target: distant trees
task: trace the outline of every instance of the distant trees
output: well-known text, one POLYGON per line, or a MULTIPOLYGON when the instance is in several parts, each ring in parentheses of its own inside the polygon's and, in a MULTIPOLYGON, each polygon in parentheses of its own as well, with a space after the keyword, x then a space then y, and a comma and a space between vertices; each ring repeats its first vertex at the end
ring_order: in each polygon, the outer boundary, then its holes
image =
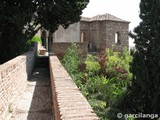
POLYGON ((1 1, 0 2, 0 49, 1 53, 0 58, 0 63, 2 63, 18 55, 27 50, 28 46, 27 47, 26 41, 34 35, 39 29, 43 27, 51 32, 53 32, 57 29, 59 25, 61 25, 65 28, 66 28, 71 24, 80 20, 80 15, 82 14, 82 10, 85 8, 89 1, 90 0, 22 0, 3 0, 1 1))
MULTIPOLYGON (((133 73, 133 77, 131 86, 129 88, 127 93, 126 93, 121 105, 119 108, 126 112, 139 114, 137 113, 152 114, 156 114, 160 115, 160 0, 141 0, 140 5, 140 17, 143 21, 134 30, 135 34, 130 35, 135 39, 136 49, 135 53, 133 55, 133 61, 131 65, 131 72, 133 73)), ((147 120, 149 119, 148 117, 147 120)))

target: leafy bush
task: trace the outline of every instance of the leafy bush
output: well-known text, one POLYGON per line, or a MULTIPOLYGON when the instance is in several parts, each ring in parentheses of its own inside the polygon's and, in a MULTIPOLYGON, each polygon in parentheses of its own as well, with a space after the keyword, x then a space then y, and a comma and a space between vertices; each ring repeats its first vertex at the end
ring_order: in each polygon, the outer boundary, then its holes
POLYGON ((40 39, 38 36, 33 36, 32 38, 27 41, 27 44, 31 45, 31 43, 35 42, 39 42, 41 45, 42 43, 41 37, 40 39))
POLYGON ((126 91, 127 89, 128 84, 130 84, 130 80, 132 79, 132 75, 129 71, 130 67, 129 64, 132 60, 132 58, 129 54, 127 49, 125 47, 122 54, 113 52, 113 50, 108 50, 104 53, 100 53, 98 56, 88 55, 84 66, 84 62, 81 57, 79 52, 78 51, 78 47, 74 44, 72 44, 70 48, 67 51, 62 61, 62 62, 64 66, 78 86, 82 92, 85 97, 86 95, 86 97, 98 116, 102 119, 106 120, 110 117, 107 117, 114 113, 110 113, 110 109, 113 109, 113 107, 122 97, 126 91), (81 65, 81 68, 87 67, 86 68, 85 70, 80 70, 79 66, 81 65))
POLYGON ((78 46, 76 44, 72 43, 71 45, 67 50, 61 62, 62 62, 63 65, 66 69, 68 73, 69 73, 73 80, 75 80, 75 81, 79 88, 80 87, 81 87, 82 82, 81 79, 83 78, 84 74, 80 72, 79 68, 78 70, 80 64, 82 63, 82 58, 80 53, 78 49, 78 46))
POLYGON ((81 62, 81 58, 80 54, 78 50, 78 46, 77 48, 76 44, 72 43, 71 45, 67 50, 63 58, 62 62, 64 66, 69 73, 70 74, 76 73, 78 69, 78 66, 81 62))
POLYGON ((88 56, 87 54, 87 58, 85 62, 86 66, 86 71, 87 69, 88 73, 93 74, 97 74, 100 69, 100 66, 98 62, 97 61, 98 58, 95 56, 93 56, 89 54, 88 56))

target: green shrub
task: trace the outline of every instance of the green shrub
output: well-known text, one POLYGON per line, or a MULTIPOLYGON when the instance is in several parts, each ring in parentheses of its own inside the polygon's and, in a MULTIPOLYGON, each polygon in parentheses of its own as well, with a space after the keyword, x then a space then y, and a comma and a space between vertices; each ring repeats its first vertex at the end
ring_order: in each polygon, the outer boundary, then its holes
POLYGON ((72 43, 71 45, 67 50, 62 60, 62 62, 64 66, 69 73, 70 74, 72 74, 78 72, 78 65, 82 62, 82 58, 81 55, 78 50, 78 46, 76 44, 72 43))
POLYGON ((83 87, 82 86, 82 80, 85 76, 85 74, 81 73, 79 69, 78 69, 80 64, 83 62, 82 59, 82 58, 77 45, 73 43, 71 45, 67 50, 61 62, 62 62, 63 65, 72 78, 76 83, 79 88, 83 87))
POLYGON ((27 44, 31 45, 31 43, 35 42, 39 42, 41 45, 42 43, 41 37, 40 39, 38 36, 33 36, 32 38, 27 41, 27 44))
POLYGON ((85 62, 86 66, 86 70, 89 72, 87 73, 93 75, 91 74, 95 75, 93 74, 98 74, 99 69, 100 71, 100 66, 98 62, 97 61, 98 58, 95 56, 93 56, 89 54, 88 56, 87 54, 87 58, 85 62))
POLYGON ((67 51, 62 61, 62 62, 64 66, 78 86, 85 97, 86 97, 96 113, 102 120, 108 120, 109 116, 112 116, 113 119, 113 114, 116 114, 116 112, 112 113, 110 113, 110 109, 114 111, 118 111, 119 110, 115 110, 113 106, 119 102, 122 98, 122 97, 126 92, 127 88, 130 83, 131 78, 132 80, 132 75, 129 71, 130 67, 130 62, 132 61, 132 57, 129 55, 128 51, 125 47, 122 54, 121 54, 117 52, 113 52, 113 50, 108 50, 104 55, 102 54, 98 56, 88 55, 86 61, 85 60, 86 68, 84 71, 80 70, 79 65, 84 64, 84 62, 81 57, 80 53, 78 51, 78 47, 74 44, 72 44, 70 48, 67 51))

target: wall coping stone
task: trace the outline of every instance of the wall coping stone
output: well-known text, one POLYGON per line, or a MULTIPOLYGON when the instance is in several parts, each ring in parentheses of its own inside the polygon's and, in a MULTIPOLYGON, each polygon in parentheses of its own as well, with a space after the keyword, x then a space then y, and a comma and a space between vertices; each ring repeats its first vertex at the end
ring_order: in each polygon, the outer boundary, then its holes
POLYGON ((52 55, 52 56, 49 57, 50 63, 50 67, 51 83, 52 89, 53 105, 54 111, 53 109, 55 116, 55 120, 100 120, 100 118, 95 114, 87 100, 82 94, 76 85, 67 72, 60 62, 57 56, 52 55))

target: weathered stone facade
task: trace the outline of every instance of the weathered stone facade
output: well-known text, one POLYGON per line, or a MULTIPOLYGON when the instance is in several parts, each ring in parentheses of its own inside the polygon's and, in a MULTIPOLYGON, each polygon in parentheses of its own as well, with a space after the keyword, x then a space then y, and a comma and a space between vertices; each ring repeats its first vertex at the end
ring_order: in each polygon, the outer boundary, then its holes
MULTIPOLYGON (((57 52, 52 48, 54 43, 66 43, 77 42, 75 43, 82 42, 86 42, 89 44, 87 46, 89 51, 97 51, 104 50, 108 48, 113 48, 115 52, 116 51, 123 51, 121 50, 125 47, 129 48, 128 34, 129 28, 129 22, 116 17, 110 14, 105 14, 103 15, 98 15, 91 18, 83 17, 82 18, 80 21, 80 22, 70 25, 67 29, 64 29, 61 25, 59 28, 51 37, 47 38, 46 39, 46 44, 48 44, 46 48, 50 47, 49 48, 49 52, 51 50, 53 50, 53 52, 57 52)), ((66 50, 66 49, 63 49, 60 51, 64 50, 63 54, 66 50)), ((62 46, 59 48, 63 48, 63 44, 62 46)), ((57 45, 60 46, 60 44, 57 45)))
MULTIPOLYGON (((70 47, 71 46, 71 42, 53 42, 52 48, 54 52, 58 57, 59 58, 63 58, 63 57, 66 52, 69 46, 70 47)), ((78 47, 80 52, 84 58, 85 56, 86 58, 88 51, 87 46, 87 42, 74 42, 78 47)))
POLYGON ((82 36, 85 41, 92 45, 91 47, 94 49, 99 50, 103 50, 107 48, 114 48, 115 51, 121 51, 124 47, 128 47, 129 45, 128 40, 128 36, 129 22, 121 19, 109 14, 105 14, 103 15, 98 15, 92 18, 90 18, 82 17, 81 22, 80 20, 80 25, 81 38, 82 40, 82 36))

